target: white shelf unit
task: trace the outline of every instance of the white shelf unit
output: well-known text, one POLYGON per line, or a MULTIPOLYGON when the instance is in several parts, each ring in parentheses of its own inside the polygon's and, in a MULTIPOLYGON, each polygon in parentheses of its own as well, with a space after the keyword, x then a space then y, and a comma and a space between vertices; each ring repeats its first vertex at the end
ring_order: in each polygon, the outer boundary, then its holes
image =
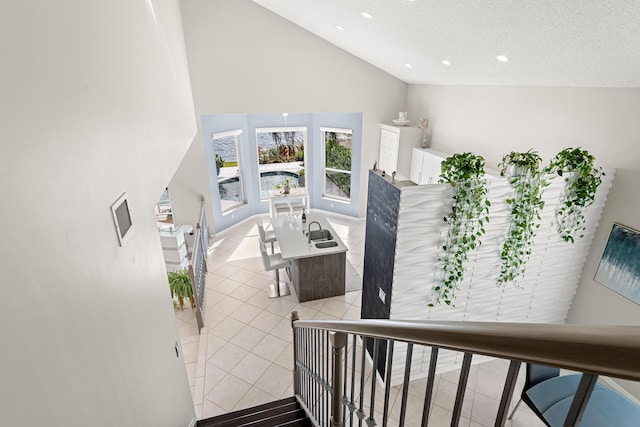
POLYGON ((449 155, 431 149, 413 148, 411 162, 410 180, 419 185, 437 183, 441 172, 441 164, 449 155))
POLYGON ((173 230, 159 231, 163 253, 165 261, 165 265, 168 272, 178 270, 183 268, 187 268, 189 264, 188 253, 185 237, 185 232, 188 227, 183 225, 178 227, 173 230))

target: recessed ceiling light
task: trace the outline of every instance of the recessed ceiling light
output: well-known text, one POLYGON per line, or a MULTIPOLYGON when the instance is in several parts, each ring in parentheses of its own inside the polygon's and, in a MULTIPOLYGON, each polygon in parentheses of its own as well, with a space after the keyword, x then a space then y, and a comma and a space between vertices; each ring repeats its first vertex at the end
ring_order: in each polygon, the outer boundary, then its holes
POLYGON ((496 59, 501 62, 509 62, 509 58, 503 55, 499 55, 495 57, 497 58, 496 59))
POLYGON ((410 69, 413 68, 412 64, 406 63, 405 66, 406 67, 410 69))
POLYGON ((340 31, 344 31, 344 27, 343 27, 339 25, 335 25, 335 28, 340 31))
POLYGON ((361 15, 365 18, 367 19, 371 19, 374 17, 369 13, 364 11, 362 13, 361 11, 361 15))
POLYGON ((440 61, 443 62, 441 63, 447 66, 451 65, 451 62, 447 60, 442 59, 444 60, 440 61))

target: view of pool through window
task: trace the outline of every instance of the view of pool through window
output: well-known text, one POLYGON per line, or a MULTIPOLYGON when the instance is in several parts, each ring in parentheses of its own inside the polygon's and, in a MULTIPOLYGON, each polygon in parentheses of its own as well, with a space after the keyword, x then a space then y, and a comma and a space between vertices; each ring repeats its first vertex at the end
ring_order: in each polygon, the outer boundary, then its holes
MULTIPOLYGON (((261 199, 268 199, 268 190, 275 188, 276 185, 282 183, 286 178, 291 178, 291 185, 298 185, 298 175, 290 172, 282 171, 271 171, 269 172, 263 172, 260 177, 261 188, 265 190, 261 190, 261 199)), ((231 195, 239 193, 239 181, 237 177, 232 177, 219 182, 220 194, 231 195)))
POLYGON ((359 214, 359 202, 361 198, 360 161, 362 142, 362 112, 295 112, 291 113, 221 114, 205 114, 201 117, 209 184, 209 193, 215 229, 219 231, 259 213, 272 212, 275 198, 282 197, 288 185, 293 197, 305 196, 305 210, 316 209, 354 216, 359 214))
POLYGON ((223 213, 231 210, 242 204, 246 204, 239 152, 239 141, 242 131, 236 131, 226 132, 213 135, 213 139, 215 158, 214 158, 218 180, 218 185, 221 209, 223 213))
POLYGON ((267 200, 269 196, 269 190, 274 190, 278 186, 288 182, 290 186, 299 186, 301 183, 299 178, 304 169, 306 137, 306 128, 256 128, 256 139, 258 158, 258 166, 260 178, 260 200, 267 200))

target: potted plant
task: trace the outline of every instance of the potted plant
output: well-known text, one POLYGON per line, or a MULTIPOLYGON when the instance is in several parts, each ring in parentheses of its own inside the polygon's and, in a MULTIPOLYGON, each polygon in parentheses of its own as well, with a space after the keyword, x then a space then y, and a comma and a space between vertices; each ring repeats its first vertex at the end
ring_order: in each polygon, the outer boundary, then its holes
POLYGON ((508 176, 514 191, 513 197, 506 199, 506 203, 511 207, 509 230, 501 251, 501 271, 497 281, 499 285, 509 282, 515 282, 524 275, 536 232, 540 225, 541 218, 540 213, 544 206, 542 198, 543 189, 548 183, 542 178, 541 157, 535 152, 530 150, 526 152, 511 152, 504 156, 499 166, 501 170, 501 176, 508 176))
POLYGON ((184 298, 189 298, 192 308, 194 307, 193 294, 191 280, 187 269, 181 269, 175 271, 169 272, 168 275, 169 284, 172 298, 177 297, 179 302, 180 308, 182 311, 184 304, 184 298))
POLYGON ((225 162, 223 158, 218 154, 215 154, 215 160, 217 175, 221 174, 220 173, 221 168, 223 167, 225 162))
POLYGON ((475 249, 481 244, 480 237, 485 234, 484 224, 489 221, 488 213, 490 204, 486 197, 487 189, 484 169, 485 159, 470 153, 454 154, 442 162, 441 169, 440 182, 450 184, 453 192, 452 211, 443 219, 449 227, 442 255, 438 261, 442 264, 443 276, 442 283, 437 284, 433 289, 434 301, 428 305, 432 307, 443 302, 448 305, 452 304, 458 284, 464 279, 465 265, 469 251, 475 249))
POLYGON ((298 184, 300 187, 304 187, 305 185, 305 170, 303 169, 301 169, 298 174, 298 184))
POLYGON ((601 167, 594 167, 595 157, 587 151, 579 148, 565 148, 554 157, 545 171, 563 178, 566 185, 561 196, 560 206, 556 211, 557 231, 566 242, 574 243, 576 237, 582 239, 583 235, 586 209, 595 201, 595 195, 604 175, 601 167))
POLYGON ((288 177, 279 183, 275 185, 275 189, 280 191, 283 194, 289 194, 291 188, 296 188, 296 184, 291 181, 293 181, 293 177, 288 177))

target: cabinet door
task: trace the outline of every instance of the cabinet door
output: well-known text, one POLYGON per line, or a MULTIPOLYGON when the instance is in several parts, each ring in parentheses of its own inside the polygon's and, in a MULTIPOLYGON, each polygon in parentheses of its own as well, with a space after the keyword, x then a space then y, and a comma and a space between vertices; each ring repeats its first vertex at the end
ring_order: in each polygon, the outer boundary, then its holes
POLYGON ((410 179, 413 182, 420 185, 421 183, 421 179, 423 172, 424 151, 418 148, 414 148, 412 151, 410 179))
POLYGON ((385 171, 390 174, 397 170, 397 160, 399 139, 399 135, 397 133, 384 129, 380 129, 380 151, 379 155, 378 168, 385 171))
POLYGON ((441 170, 441 164, 445 158, 427 152, 424 156, 429 157, 430 161, 430 166, 428 182, 431 183, 438 183, 440 178, 441 170))
POLYGON ((441 164, 445 157, 443 157, 426 150, 418 148, 414 148, 412 153, 411 164, 411 171, 410 180, 419 185, 438 183, 441 172, 441 164))
POLYGON ((422 175, 421 184, 430 184, 434 182, 432 178, 433 171, 434 165, 434 160, 432 156, 428 153, 423 151, 424 160, 423 161, 422 175))

